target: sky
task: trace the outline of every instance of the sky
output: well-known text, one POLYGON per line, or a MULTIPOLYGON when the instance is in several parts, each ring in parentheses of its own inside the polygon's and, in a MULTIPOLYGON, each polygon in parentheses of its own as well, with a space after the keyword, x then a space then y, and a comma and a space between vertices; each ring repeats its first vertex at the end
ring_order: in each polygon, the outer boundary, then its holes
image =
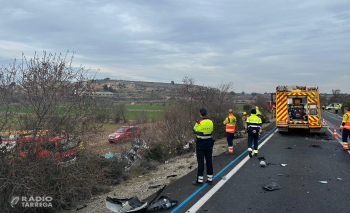
POLYGON ((96 78, 106 78, 124 80, 174 83, 181 83, 184 77, 194 78, 195 84, 215 87, 222 83, 233 83, 232 90, 238 93, 265 92, 273 92, 278 85, 318 85, 321 93, 331 93, 333 89, 340 89, 342 93, 350 93, 350 1, 338 0, 220 0, 107 0, 0 0, 0 65, 8 66, 15 58, 20 59, 23 52, 27 58, 44 51, 58 53, 74 52, 74 66, 81 65, 92 71, 98 70, 96 78))

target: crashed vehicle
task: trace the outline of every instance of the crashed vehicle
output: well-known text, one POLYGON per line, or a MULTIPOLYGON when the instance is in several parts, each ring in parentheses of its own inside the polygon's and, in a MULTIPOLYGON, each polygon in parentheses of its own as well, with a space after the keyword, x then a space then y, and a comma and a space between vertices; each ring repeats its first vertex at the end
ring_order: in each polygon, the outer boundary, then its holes
POLYGON ((172 201, 170 197, 164 196, 160 196, 161 192, 165 189, 166 185, 157 192, 157 193, 155 198, 148 203, 149 202, 144 202, 140 201, 137 197, 134 197, 126 199, 112 198, 107 196, 106 201, 106 207, 110 210, 114 212, 122 213, 131 212, 143 211, 149 212, 164 211, 172 208, 178 204, 178 201, 173 200, 172 201), (159 198, 156 202, 156 200, 159 196, 159 198))
POLYGON ((38 134, 21 133, 17 134, 2 135, 2 150, 20 158, 26 157, 30 152, 36 156, 36 159, 40 159, 50 155, 54 155, 54 163, 65 166, 74 163, 76 160, 76 149, 77 145, 73 137, 67 137, 66 135, 62 135, 53 137, 49 137, 48 135, 44 134, 38 134), (6 147, 6 149, 3 148, 6 147))
POLYGON ((141 132, 138 126, 124 126, 120 128, 115 132, 109 135, 108 140, 111 143, 118 142, 122 142, 128 139, 133 139, 131 138, 139 137, 141 133, 141 132))

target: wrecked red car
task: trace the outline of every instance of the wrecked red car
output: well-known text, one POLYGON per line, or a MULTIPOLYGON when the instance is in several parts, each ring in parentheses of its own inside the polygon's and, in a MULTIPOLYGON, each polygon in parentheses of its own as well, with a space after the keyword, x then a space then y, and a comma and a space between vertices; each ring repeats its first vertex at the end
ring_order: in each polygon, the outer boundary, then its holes
POLYGON ((36 159, 40 159, 46 157, 50 155, 54 155, 54 162, 58 164, 67 165, 75 162, 76 158, 76 149, 77 145, 73 137, 67 137, 64 135, 53 137, 49 137, 46 135, 36 135, 34 139, 34 134, 28 134, 26 135, 17 135, 16 140, 15 138, 16 143, 15 147, 11 151, 13 154, 17 154, 18 157, 25 157, 30 153, 35 155, 36 159))
POLYGON ((108 140, 110 143, 117 142, 122 142, 128 139, 133 139, 131 138, 139 137, 141 133, 140 128, 137 126, 124 126, 120 128, 115 132, 109 135, 108 140))

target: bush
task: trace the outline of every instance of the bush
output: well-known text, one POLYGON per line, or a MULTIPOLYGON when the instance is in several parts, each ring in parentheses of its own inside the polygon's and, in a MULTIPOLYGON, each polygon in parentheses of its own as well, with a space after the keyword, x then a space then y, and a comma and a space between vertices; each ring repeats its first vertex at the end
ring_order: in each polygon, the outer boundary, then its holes
POLYGON ((158 143, 155 142, 155 143, 150 144, 150 148, 147 150, 146 151, 144 155, 146 159, 152 160, 160 162, 163 162, 166 158, 165 152, 162 144, 158 143))

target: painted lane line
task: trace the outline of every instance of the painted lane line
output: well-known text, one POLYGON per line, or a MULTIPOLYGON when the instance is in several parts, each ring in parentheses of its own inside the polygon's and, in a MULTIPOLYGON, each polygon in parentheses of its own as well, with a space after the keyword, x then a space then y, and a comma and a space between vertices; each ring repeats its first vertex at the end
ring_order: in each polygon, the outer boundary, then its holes
MULTIPOLYGON (((169 213, 174 213, 179 209, 191 199, 198 193, 206 186, 209 184, 205 183, 204 185, 192 194, 186 199, 181 203, 174 209, 169 213)), ((212 178, 214 179, 225 170, 230 166, 242 156, 246 153, 247 153, 247 150, 245 151, 235 159, 219 172, 212 178)), ((258 142, 259 143, 267 136, 273 131, 278 128, 276 127, 274 127, 274 128, 261 138, 258 142)))
MULTIPOLYGON (((336 138, 339 143, 343 146, 343 142, 339 139, 341 138, 338 134, 337 132, 337 137, 336 138)), ((330 129, 329 124, 327 129, 331 134, 332 136, 333 134, 333 133, 330 129)), ((327 126, 328 123, 331 123, 329 121, 325 120, 327 126)))
MULTIPOLYGON (((251 157, 247 156, 238 164, 225 176, 227 178, 224 180, 222 179, 198 201, 185 213, 194 213, 198 211, 217 191, 237 172, 250 158, 251 157)), ((260 144, 259 147, 260 148, 275 134, 278 130, 276 129, 275 131, 260 144)))

